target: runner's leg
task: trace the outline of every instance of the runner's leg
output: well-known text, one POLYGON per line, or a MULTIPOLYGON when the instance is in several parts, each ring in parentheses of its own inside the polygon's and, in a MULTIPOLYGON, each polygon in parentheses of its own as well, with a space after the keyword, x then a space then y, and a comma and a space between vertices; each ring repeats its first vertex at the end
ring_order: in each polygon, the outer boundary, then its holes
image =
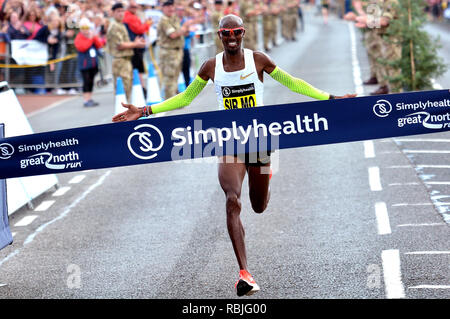
POLYGON ((271 163, 268 163, 262 166, 250 165, 247 167, 249 187, 249 191, 250 199, 252 206, 253 210, 257 213, 262 213, 266 208, 268 204, 270 197, 269 185, 270 179, 270 175, 265 172, 270 170, 266 169, 262 169, 266 167, 269 168, 271 163))
POLYGON ((237 159, 231 156, 226 156, 219 161, 218 174, 220 184, 226 196, 226 203, 227 225, 228 231, 240 269, 247 269, 247 263, 244 236, 245 238, 245 232, 240 218, 241 206, 241 192, 242 184, 246 171, 245 163, 241 162, 237 159))

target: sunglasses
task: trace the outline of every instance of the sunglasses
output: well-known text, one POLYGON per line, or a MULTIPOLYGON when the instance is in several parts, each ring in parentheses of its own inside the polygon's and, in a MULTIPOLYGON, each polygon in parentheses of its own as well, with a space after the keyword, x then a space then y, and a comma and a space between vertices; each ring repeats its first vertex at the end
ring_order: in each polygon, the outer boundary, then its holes
POLYGON ((222 28, 217 31, 223 36, 225 36, 227 37, 231 35, 238 36, 243 34, 245 30, 243 27, 239 27, 239 28, 230 29, 222 28))

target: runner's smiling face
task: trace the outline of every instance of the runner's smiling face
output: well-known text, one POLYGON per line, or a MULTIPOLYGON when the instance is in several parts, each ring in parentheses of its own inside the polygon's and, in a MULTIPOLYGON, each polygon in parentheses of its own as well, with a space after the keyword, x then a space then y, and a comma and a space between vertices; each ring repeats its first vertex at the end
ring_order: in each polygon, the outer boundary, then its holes
POLYGON ((225 51, 229 53, 234 54, 240 50, 245 31, 243 28, 242 20, 239 18, 229 17, 225 17, 221 22, 219 27, 218 36, 220 37, 225 51))

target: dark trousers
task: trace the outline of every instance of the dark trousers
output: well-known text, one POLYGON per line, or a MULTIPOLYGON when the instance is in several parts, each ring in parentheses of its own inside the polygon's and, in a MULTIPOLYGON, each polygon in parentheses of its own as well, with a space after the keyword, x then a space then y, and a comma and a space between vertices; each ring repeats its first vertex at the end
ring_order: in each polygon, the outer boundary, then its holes
POLYGON ((93 92, 94 81, 94 78, 98 71, 98 68, 96 67, 88 69, 84 70, 81 70, 82 77, 83 81, 83 93, 93 92))
POLYGON ((186 86, 187 87, 190 83, 190 72, 191 62, 190 53, 189 49, 185 49, 184 48, 183 53, 182 70, 186 86))

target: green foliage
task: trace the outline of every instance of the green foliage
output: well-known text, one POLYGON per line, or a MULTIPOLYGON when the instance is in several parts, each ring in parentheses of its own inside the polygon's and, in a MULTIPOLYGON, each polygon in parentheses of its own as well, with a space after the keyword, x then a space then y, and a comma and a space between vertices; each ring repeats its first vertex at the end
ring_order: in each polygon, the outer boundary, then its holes
POLYGON ((402 50, 402 58, 396 61, 385 61, 383 62, 400 69, 401 73, 398 77, 389 79, 390 82, 396 84, 401 87, 406 91, 416 91, 432 89, 431 79, 436 78, 444 74, 447 68, 442 59, 438 54, 438 49, 441 47, 439 43, 439 38, 433 38, 422 28, 427 21, 425 10, 425 0, 398 0, 396 7, 398 14, 396 18, 391 21, 387 31, 388 38, 392 39, 396 39, 401 42, 402 50))

